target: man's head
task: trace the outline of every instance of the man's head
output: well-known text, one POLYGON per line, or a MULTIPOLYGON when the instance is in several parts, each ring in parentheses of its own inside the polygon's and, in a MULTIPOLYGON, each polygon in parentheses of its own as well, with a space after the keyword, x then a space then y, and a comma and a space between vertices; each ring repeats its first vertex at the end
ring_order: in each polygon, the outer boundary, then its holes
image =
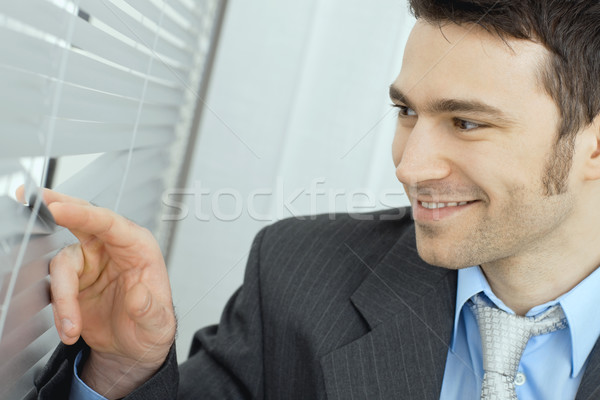
POLYGON ((566 238, 575 237, 581 230, 591 196, 588 182, 600 179, 600 118, 596 118, 600 110, 600 31, 593 43, 576 44, 572 41, 587 40, 589 35, 581 26, 592 28, 590 23, 574 27, 575 21, 565 22, 564 1, 538 5, 519 2, 499 1, 495 8, 485 2, 422 1, 414 0, 410 3, 419 19, 408 41, 401 74, 391 87, 390 95, 400 111, 393 149, 398 178, 403 182, 413 204, 419 252, 427 262, 448 267, 462 267, 544 252, 549 248, 563 245, 566 238), (553 37, 566 28, 568 39, 553 37), (571 65, 586 57, 585 66, 571 65), (558 4, 554 9, 543 10, 552 3, 558 4))
POLYGON ((501 38, 529 40, 543 45, 548 51, 548 56, 541 64, 538 72, 541 84, 558 106, 561 118, 555 150, 556 156, 549 161, 544 179, 544 186, 547 194, 558 194, 565 190, 575 136, 581 128, 591 123, 600 112, 600 3, 596 0, 410 0, 411 9, 416 17, 441 26, 449 23, 477 25, 501 38))

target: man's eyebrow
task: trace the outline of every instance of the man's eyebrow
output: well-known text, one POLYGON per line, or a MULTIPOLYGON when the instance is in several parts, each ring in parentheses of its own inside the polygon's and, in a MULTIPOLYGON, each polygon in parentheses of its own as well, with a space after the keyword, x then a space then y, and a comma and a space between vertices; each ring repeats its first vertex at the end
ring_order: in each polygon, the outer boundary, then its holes
MULTIPOLYGON (((512 124, 516 123, 501 110, 491 105, 475 100, 451 99, 438 99, 427 103, 419 111, 433 114, 461 112, 466 113, 475 113, 484 114, 489 117, 493 118, 507 124, 512 124)), ((394 101, 399 102, 416 111, 407 97, 403 92, 394 86, 390 86, 390 98, 394 101)))
POLYGON ((389 90, 389 96, 392 101, 395 101, 403 104, 411 108, 412 108, 411 104, 407 98, 401 90, 392 85, 390 85, 389 90))

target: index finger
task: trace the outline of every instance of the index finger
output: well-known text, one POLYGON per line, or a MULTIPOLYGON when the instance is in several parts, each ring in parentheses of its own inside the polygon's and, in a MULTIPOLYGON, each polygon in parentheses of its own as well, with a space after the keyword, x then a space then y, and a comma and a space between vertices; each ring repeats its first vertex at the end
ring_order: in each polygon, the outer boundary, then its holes
MULTIPOLYGON (((42 194, 45 204, 48 205, 55 202, 59 202, 76 204, 85 205, 90 205, 90 203, 82 199, 77 198, 73 197, 51 190, 52 189, 42 188, 42 194)), ((26 186, 22 185, 17 188, 15 193, 17 198, 20 202, 24 203, 28 200, 25 197, 25 187, 26 186)))
POLYGON ((88 203, 84 204, 55 201, 48 206, 58 224, 72 231, 82 243, 91 235, 96 237, 104 242, 115 246, 124 247, 132 245, 139 241, 139 237, 142 233, 143 229, 127 219, 106 208, 91 206, 88 203))

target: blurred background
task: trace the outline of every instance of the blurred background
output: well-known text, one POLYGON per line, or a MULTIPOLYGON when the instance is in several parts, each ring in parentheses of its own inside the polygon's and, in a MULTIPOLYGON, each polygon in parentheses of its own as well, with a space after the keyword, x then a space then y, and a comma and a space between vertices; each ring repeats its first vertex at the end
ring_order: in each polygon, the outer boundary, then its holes
POLYGON ((179 325, 177 349, 180 362, 186 359, 193 331, 218 321, 223 305, 241 283, 251 241, 260 228, 283 218, 338 212, 360 213, 408 204, 395 177, 390 148, 396 119, 386 92, 400 70, 404 44, 414 23, 404 0, 382 0, 368 5, 358 0, 257 0, 252 2, 217 0, 24 0, 0 5, 0 125, 0 204, 3 221, 0 230, 0 398, 26 398, 33 375, 46 361, 59 339, 53 328, 48 292, 47 263, 59 249, 75 240, 68 232, 55 227, 32 197, 30 208, 17 204, 12 193, 19 184, 26 183, 29 195, 44 185, 117 211, 154 232, 167 259, 179 325))

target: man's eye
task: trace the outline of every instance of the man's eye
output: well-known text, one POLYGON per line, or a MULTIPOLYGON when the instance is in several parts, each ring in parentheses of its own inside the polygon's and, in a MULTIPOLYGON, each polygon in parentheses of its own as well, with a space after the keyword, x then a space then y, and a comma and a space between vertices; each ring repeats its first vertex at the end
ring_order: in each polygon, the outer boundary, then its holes
POLYGON ((483 127, 482 126, 482 125, 477 123, 460 119, 454 119, 454 124, 458 129, 462 130, 467 131, 475 129, 483 127))
POLYGON ((401 117, 410 117, 415 116, 417 115, 415 111, 409 107, 402 105, 396 104, 392 104, 392 106, 398 109, 398 116, 401 117))

